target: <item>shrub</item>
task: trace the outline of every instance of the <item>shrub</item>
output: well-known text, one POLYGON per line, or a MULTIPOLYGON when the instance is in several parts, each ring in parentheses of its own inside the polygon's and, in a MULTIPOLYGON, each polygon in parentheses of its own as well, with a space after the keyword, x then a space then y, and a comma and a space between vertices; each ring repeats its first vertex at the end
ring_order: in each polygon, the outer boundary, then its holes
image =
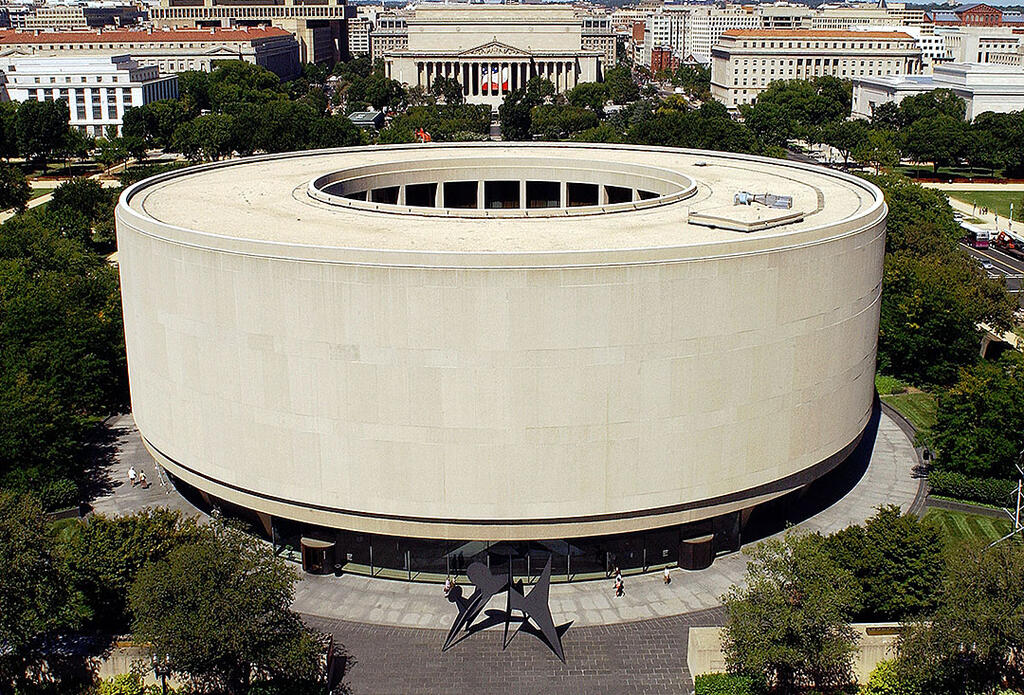
POLYGON ((695 695, 751 695, 754 691, 753 679, 747 676, 742 676, 724 673, 710 673, 699 675, 695 678, 695 695))
POLYGON ((154 685, 146 686, 140 675, 134 673, 117 675, 111 678, 102 681, 96 686, 95 695, 156 695, 160 692, 160 688, 154 685))
POLYGON ((916 695, 920 692, 900 676, 895 660, 883 660, 878 662, 870 675, 868 683, 861 689, 859 695, 916 695))
POLYGON ((44 483, 39 492, 39 498, 45 510, 50 511, 61 510, 76 506, 79 502, 79 491, 77 485, 69 479, 62 478, 44 483))
POLYGON ((934 470, 929 473, 928 479, 932 494, 967 501, 1000 506, 1007 504, 1014 494, 1017 485, 1015 481, 992 478, 975 478, 956 472, 934 470))
POLYGON ((876 388, 880 396, 902 393, 907 390, 907 384, 896 377, 879 374, 875 377, 876 388))

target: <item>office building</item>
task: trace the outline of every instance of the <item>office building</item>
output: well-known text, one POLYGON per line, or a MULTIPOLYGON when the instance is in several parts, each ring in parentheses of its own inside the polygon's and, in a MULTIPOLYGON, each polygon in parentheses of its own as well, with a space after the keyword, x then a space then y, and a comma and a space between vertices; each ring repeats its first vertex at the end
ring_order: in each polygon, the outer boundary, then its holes
POLYGON ((80 56, 72 57, 50 56, 11 56, 0 57, 0 68, 5 76, 5 91, 11 101, 45 101, 66 100, 69 107, 70 124, 91 136, 104 136, 112 126, 119 134, 124 111, 128 108, 178 96, 177 77, 173 75, 161 75, 155 66, 142 66, 128 56, 80 56))
POLYGON ((901 32, 838 31, 797 31, 734 30, 726 32, 712 52, 711 92, 714 97, 731 109, 753 102, 759 93, 775 80, 806 79, 826 75, 846 79, 863 76, 910 75, 921 73, 923 65, 922 53, 911 36, 901 32))

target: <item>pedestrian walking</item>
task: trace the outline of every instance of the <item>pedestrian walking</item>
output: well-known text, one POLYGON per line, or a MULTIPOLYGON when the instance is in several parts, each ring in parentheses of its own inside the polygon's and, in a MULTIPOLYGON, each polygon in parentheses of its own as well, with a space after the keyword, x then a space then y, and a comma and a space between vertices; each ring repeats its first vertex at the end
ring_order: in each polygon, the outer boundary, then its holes
POLYGON ((148 489, 148 485, 145 472, 140 469, 139 474, 139 483, 143 489, 148 489))
POLYGON ((624 583, 620 574, 616 579, 614 587, 615 589, 615 596, 620 597, 624 595, 624 583))
POLYGON ((446 579, 444 583, 444 595, 447 597, 450 593, 453 587, 453 582, 450 574, 446 579))
POLYGON ((666 585, 671 584, 671 577, 669 568, 665 567, 663 571, 663 580, 666 585))
POLYGON ((133 487, 137 484, 138 477, 134 466, 130 466, 127 473, 128 478, 130 482, 133 487))

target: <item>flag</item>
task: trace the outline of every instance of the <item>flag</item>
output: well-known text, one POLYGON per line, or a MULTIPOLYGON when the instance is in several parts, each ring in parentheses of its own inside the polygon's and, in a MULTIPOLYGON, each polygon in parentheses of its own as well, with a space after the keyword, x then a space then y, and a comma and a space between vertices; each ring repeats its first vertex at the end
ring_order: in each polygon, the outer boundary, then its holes
POLYGON ((508 91, 509 89, 509 75, 510 71, 509 66, 504 66, 501 71, 501 85, 503 90, 508 91))
POLYGON ((497 91, 499 88, 499 67, 496 65, 492 65, 491 70, 490 89, 493 91, 497 91))

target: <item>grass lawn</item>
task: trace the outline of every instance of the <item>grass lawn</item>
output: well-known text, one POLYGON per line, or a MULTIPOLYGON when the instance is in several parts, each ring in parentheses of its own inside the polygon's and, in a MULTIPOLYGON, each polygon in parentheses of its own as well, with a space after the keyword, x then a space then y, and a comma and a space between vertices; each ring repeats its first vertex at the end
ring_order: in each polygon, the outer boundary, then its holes
POLYGON ((49 194, 53 192, 54 188, 31 188, 30 200, 49 194))
POLYGON ((1014 220, 1024 220, 1024 191, 979 190, 981 191, 944 191, 950 196, 968 204, 975 204, 981 207, 985 207, 1002 218, 1007 218, 1009 214, 1009 208, 1011 201, 1014 205, 1014 220))
POLYGON ((946 536, 953 539, 980 538, 989 541, 994 541, 1002 537, 1011 530, 1011 521, 1006 518, 996 518, 961 512, 935 508, 929 508, 924 517, 924 522, 938 525, 946 536))
POLYGON ((935 425, 936 417, 937 401, 933 395, 925 392, 918 391, 914 392, 880 396, 881 400, 898 411, 905 417, 919 430, 929 429, 935 425))

